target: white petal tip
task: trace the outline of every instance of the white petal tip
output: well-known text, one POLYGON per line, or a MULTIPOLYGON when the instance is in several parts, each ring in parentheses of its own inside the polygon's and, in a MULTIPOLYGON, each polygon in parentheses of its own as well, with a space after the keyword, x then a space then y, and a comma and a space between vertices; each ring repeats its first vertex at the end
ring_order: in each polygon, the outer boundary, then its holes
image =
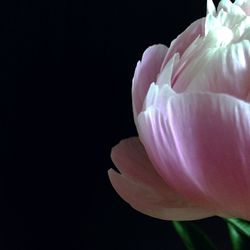
POLYGON ((216 8, 212 0, 207 0, 207 14, 211 14, 214 15, 216 14, 216 8))

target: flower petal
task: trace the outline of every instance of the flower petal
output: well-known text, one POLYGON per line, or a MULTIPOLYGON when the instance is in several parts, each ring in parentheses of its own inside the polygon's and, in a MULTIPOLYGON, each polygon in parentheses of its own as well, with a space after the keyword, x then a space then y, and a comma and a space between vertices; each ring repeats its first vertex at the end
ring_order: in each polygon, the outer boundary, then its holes
POLYGON ((162 86, 160 85, 168 84, 170 86, 172 85, 172 81, 171 81, 174 68, 175 68, 179 61, 179 54, 177 53, 175 53, 171 59, 170 59, 162 70, 159 74, 157 80, 156 84, 162 86))
POLYGON ((141 111, 146 94, 151 83, 156 81, 158 73, 160 72, 160 68, 162 64, 162 62, 166 54, 168 49, 166 46, 159 44, 160 45, 155 45, 148 48, 144 53, 141 62, 138 62, 135 71, 133 80, 132 91, 133 106, 134 116, 136 118, 138 113, 141 111))
POLYGON ((245 13, 247 14, 245 15, 250 15, 250 1, 248 0, 236 0, 234 4, 240 6, 245 13))
POLYGON ((239 43, 232 44, 228 46, 217 49, 212 48, 205 51, 188 65, 188 67, 184 68, 177 78, 175 78, 174 90, 178 92, 183 91, 183 86, 186 86, 186 91, 190 92, 199 91, 203 91, 215 93, 225 93, 239 98, 245 100, 250 90, 249 72, 250 62, 250 41, 245 40, 239 43))
POLYGON ((250 103, 250 93, 249 91, 246 101, 250 103))
POLYGON ((113 170, 109 170, 109 174, 111 182, 118 194, 134 208, 141 212, 154 217, 164 219, 178 219, 182 220, 189 219, 197 219, 214 215, 211 212, 192 206, 192 204, 187 202, 177 193, 167 185, 155 170, 147 155, 145 150, 138 138, 138 137, 122 140, 112 151, 112 159, 115 164, 121 173, 119 174, 113 170))
POLYGON ((170 86, 170 85, 167 84, 160 86, 153 83, 152 83, 145 98, 145 99, 142 111, 143 111, 149 107, 152 106, 157 107, 160 109, 165 109, 166 105, 167 101, 168 103, 168 98, 169 98, 174 95, 176 95, 176 94, 170 86))
POLYGON ((118 169, 123 175, 128 177, 137 182, 143 183, 143 184, 151 186, 161 192, 162 190, 164 194, 166 189, 167 190, 170 188, 167 185, 157 173, 152 165, 151 161, 149 159, 145 150, 138 137, 134 137, 122 140, 119 144, 115 146, 112 150, 111 156, 112 160, 118 169))
POLYGON ((212 0, 207 0, 207 14, 211 14, 214 15, 216 14, 216 8, 212 0))
POLYGON ((202 19, 197 20, 194 22, 182 33, 174 40, 172 41, 168 51, 161 67, 161 71, 163 70, 165 66, 172 57, 177 53, 181 56, 194 40, 199 36, 203 36, 204 34, 205 18, 200 18, 202 19))
POLYGON ((175 207, 175 201, 172 200, 172 194, 169 199, 166 195, 163 197, 156 192, 150 188, 139 184, 124 176, 119 174, 111 169, 108 173, 111 182, 114 188, 119 195, 135 209, 140 212, 153 217, 166 220, 194 220, 203 218, 213 216, 213 214, 201 209, 193 207, 189 207, 189 204, 186 204, 187 207, 175 207))
POLYGON ((210 94, 202 93, 185 93, 187 94, 176 95, 170 98, 164 113, 156 108, 151 107, 138 116, 139 133, 147 152, 157 171, 167 183, 181 194, 197 205, 217 212, 216 214, 240 217, 246 219, 250 219, 250 181, 250 155, 249 151, 250 147, 250 104, 227 95, 210 94))
POLYGON ((237 4, 233 4, 230 0, 221 0, 219 3, 217 10, 218 14, 222 9, 225 11, 231 14, 238 15, 245 15, 245 14, 242 8, 238 5, 237 4))

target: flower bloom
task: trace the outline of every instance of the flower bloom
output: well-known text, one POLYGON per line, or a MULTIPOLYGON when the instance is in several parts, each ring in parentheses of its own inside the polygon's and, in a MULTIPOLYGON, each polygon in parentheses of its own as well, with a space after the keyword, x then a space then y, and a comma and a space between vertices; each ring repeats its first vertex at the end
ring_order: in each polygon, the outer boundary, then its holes
POLYGON ((216 10, 212 0, 208 0, 206 17, 198 20, 193 23, 171 43, 169 48, 163 45, 155 45, 147 49, 144 53, 141 61, 137 64, 133 80, 132 93, 134 117, 139 136, 121 141, 112 151, 112 158, 120 173, 109 169, 109 175, 112 185, 121 197, 137 210, 145 214, 158 218, 170 220, 194 220, 216 215, 224 217, 238 217, 243 219, 250 220, 250 0, 237 0, 233 3, 228 0, 222 0, 216 10))

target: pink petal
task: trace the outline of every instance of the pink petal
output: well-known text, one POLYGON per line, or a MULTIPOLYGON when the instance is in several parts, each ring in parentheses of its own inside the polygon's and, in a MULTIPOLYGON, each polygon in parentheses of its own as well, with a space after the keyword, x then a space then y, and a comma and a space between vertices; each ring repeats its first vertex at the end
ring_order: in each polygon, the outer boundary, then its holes
POLYGON ((112 159, 122 174, 119 174, 113 170, 109 170, 109 174, 111 182, 118 194, 134 208, 141 212, 154 217, 164 219, 181 219, 179 220, 199 219, 205 217, 212 216, 213 214, 202 209, 195 207, 188 203, 166 184, 157 173, 149 160, 144 148, 138 138, 132 138, 121 141, 112 151, 112 159))
MULTIPOLYGON (((140 212, 149 216, 161 219, 168 220, 194 220, 203 218, 213 216, 213 214, 199 208, 191 207, 187 202, 186 207, 180 207, 175 205, 177 202, 172 200, 172 194, 169 199, 166 195, 163 197, 156 192, 152 189, 148 187, 139 184, 124 176, 119 174, 111 169, 108 173, 111 182, 114 188, 119 195, 135 209, 140 212)), ((169 192, 168 190, 165 191, 169 192)))
POLYGON ((226 93, 245 100, 250 90, 249 72, 250 62, 250 49, 249 51, 250 42, 246 40, 239 43, 232 44, 229 46, 215 50, 211 49, 199 56, 189 63, 189 64, 178 76, 175 80, 175 84, 174 87, 175 91, 179 92, 183 91, 183 86, 186 86, 186 91, 192 92, 195 91, 203 91, 217 93, 226 93))
POLYGON ((161 67, 161 72, 169 60, 173 57, 175 53, 179 53, 180 57, 181 56, 194 40, 199 36, 203 36, 204 34, 205 17, 200 19, 194 22, 182 33, 174 40, 172 42, 167 53, 163 63, 161 67))
POLYGON ((250 103, 250 93, 249 91, 246 101, 250 103))
POLYGON ((134 76, 133 81, 132 91, 133 103, 134 116, 137 117, 138 113, 141 111, 145 96, 149 87, 151 83, 156 81, 158 73, 159 73, 162 62, 168 50, 166 46, 159 44, 161 45, 155 45, 148 48, 144 53, 141 62, 138 62, 137 66, 136 67, 134 76))
POLYGON ((250 219, 250 148, 250 104, 226 95, 199 93, 186 93, 188 94, 175 95, 170 98, 165 110, 156 109, 152 107, 141 113, 138 119, 139 133, 147 152, 157 171, 167 183, 185 197, 198 206, 211 210, 216 211, 216 214, 223 215, 234 216, 246 219, 250 219))
POLYGON ((172 58, 168 61, 160 73, 159 73, 156 84, 160 86, 165 84, 169 84, 167 85, 172 86, 172 77, 174 69, 175 69, 179 62, 179 54, 177 53, 175 53, 172 58))
POLYGON ((122 140, 119 144, 115 146, 112 150, 111 156, 112 160, 120 172, 124 175, 137 182, 140 182, 146 185, 151 186, 158 190, 158 191, 162 190, 164 194, 164 192, 170 188, 167 185, 157 173, 151 163, 143 146, 140 141, 138 137, 134 137, 122 140))
POLYGON ((171 85, 175 91, 182 92, 186 89, 188 84, 190 83, 190 79, 192 79, 193 75, 197 73, 195 69, 193 73, 194 74, 182 74, 186 72, 191 73, 190 68, 190 63, 191 65, 193 61, 196 61, 202 51, 204 45, 203 44, 203 38, 197 37, 190 45, 183 54, 182 56, 179 60, 175 65, 171 78, 171 85), (180 83, 177 87, 175 86, 178 82, 180 83), (186 75, 186 78, 182 79, 184 75, 186 75), (179 77, 181 80, 178 81, 179 77))

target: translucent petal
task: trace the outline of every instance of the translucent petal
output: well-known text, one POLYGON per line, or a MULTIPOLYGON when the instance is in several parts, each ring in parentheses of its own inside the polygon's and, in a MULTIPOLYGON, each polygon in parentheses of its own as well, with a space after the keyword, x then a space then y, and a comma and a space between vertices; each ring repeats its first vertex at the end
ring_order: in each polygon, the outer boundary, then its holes
POLYGON ((137 210, 143 213, 160 219, 181 220, 190 220, 203 218, 214 215, 212 213, 194 206, 185 200, 175 191, 166 184, 157 173, 149 160, 144 148, 138 138, 132 138, 121 141, 112 151, 112 158, 115 164, 121 172, 121 175, 113 170, 109 170, 109 176, 113 186, 119 195, 133 207, 137 210))

